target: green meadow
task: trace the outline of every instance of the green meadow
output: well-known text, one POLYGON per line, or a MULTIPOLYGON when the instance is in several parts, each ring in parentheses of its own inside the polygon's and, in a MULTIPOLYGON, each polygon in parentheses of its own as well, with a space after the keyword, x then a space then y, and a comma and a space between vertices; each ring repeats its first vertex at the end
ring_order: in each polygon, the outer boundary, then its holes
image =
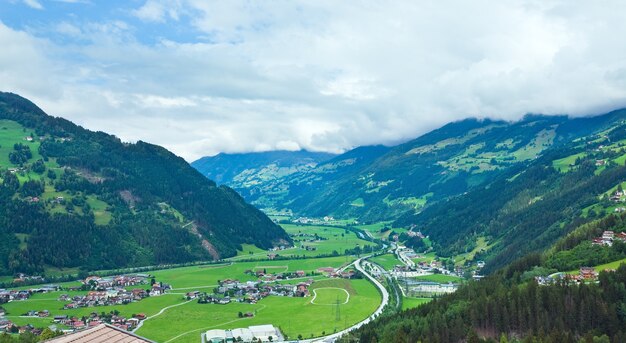
POLYGON ((199 342, 201 332, 214 328, 227 329, 263 324, 272 324, 281 328, 282 332, 292 338, 302 337, 307 338, 329 334, 354 324, 370 315, 380 304, 381 299, 377 289, 366 280, 327 280, 314 283, 312 288, 319 289, 325 301, 331 304, 311 304, 312 296, 302 298, 282 297, 270 297, 263 299, 256 304, 232 303, 226 305, 200 304, 194 301, 169 309, 162 314, 146 321, 136 333, 160 342, 199 342), (256 315, 251 318, 238 318, 238 312, 250 312, 256 315), (335 288, 344 288, 350 295, 349 302, 342 304, 347 297, 346 292, 339 290, 329 291, 335 288), (341 305, 336 305, 337 298, 342 292, 341 305), (339 320, 337 320, 337 307, 339 307, 339 320))
POLYGON ((312 272, 321 267, 332 267, 337 268, 345 264, 351 263, 355 257, 347 256, 338 256, 335 257, 294 260, 282 260, 232 263, 228 262, 221 264, 215 264, 177 268, 153 271, 149 273, 154 275, 158 281, 171 284, 174 289, 181 289, 209 287, 214 287, 218 284, 218 280, 231 279, 237 279, 241 281, 256 280, 255 276, 245 274, 245 270, 256 270, 264 268, 271 273, 273 268, 278 272, 293 271, 302 270, 308 273, 312 272))
POLYGON ((382 255, 373 257, 368 259, 368 260, 377 264, 384 268, 386 270, 391 270, 397 265, 402 265, 402 262, 399 261, 394 254, 384 254, 382 255))
POLYGON ((353 249, 357 247, 363 247, 368 245, 373 246, 371 242, 359 238, 356 233, 337 227, 328 226, 310 225, 280 224, 289 235, 296 235, 301 233, 308 234, 316 234, 326 240, 314 242, 300 241, 313 238, 308 236, 300 237, 294 237, 294 242, 295 248, 277 252, 279 254, 285 256, 314 256, 331 254, 335 251, 342 255, 346 249, 353 249), (307 247, 316 247, 314 251, 303 249, 302 246, 307 247))
POLYGON ((431 298, 419 298, 407 297, 403 297, 402 300, 402 310, 405 310, 418 307, 419 306, 432 300, 431 298))

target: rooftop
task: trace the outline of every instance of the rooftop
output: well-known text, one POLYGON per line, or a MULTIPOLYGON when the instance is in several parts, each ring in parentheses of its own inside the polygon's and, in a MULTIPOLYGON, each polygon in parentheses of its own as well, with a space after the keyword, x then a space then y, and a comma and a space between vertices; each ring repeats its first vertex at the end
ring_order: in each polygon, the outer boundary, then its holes
POLYGON ((154 342, 145 338, 141 337, 129 332, 115 327, 108 324, 102 324, 89 329, 66 335, 54 338, 44 342, 53 343, 80 343, 84 342, 101 343, 107 342, 130 343, 154 343, 154 342))

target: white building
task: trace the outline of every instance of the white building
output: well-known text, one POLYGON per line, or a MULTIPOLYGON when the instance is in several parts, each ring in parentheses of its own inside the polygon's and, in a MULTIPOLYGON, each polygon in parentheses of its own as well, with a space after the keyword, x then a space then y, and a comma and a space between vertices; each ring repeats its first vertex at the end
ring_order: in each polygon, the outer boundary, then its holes
POLYGON ((238 328, 230 330, 213 329, 206 332, 203 338, 203 342, 208 343, 229 343, 234 342, 255 343, 259 341, 259 339, 263 342, 270 342, 270 337, 272 338, 271 342, 279 342, 283 341, 279 330, 275 327, 271 325, 258 325, 256 326, 251 326, 247 328, 238 328))
POLYGON ((260 339, 264 342, 270 342, 269 337, 271 337, 274 342, 278 337, 278 329, 271 325, 259 325, 255 326, 250 326, 249 328, 253 335, 257 340, 260 339))

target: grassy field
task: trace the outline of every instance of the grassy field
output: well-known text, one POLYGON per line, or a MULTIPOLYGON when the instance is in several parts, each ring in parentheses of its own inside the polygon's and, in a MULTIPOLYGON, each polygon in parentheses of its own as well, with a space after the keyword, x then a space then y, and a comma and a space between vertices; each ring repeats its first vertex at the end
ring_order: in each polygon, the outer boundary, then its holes
POLYGON ((32 161, 42 158, 41 157, 38 151, 40 143, 39 139, 33 136, 34 140, 30 142, 26 141, 25 137, 30 136, 33 130, 30 130, 25 128, 16 122, 8 120, 0 120, 0 166, 7 168, 13 166, 9 160, 9 153, 14 151, 13 147, 15 143, 21 143, 30 147, 33 157, 32 161))
POLYGON ((392 270, 394 266, 398 265, 402 265, 402 262, 399 261, 394 254, 386 254, 378 256, 370 258, 369 259, 369 260, 381 266, 386 270, 392 270))
POLYGON ((285 224, 280 224, 287 233, 291 235, 296 235, 301 233, 308 234, 315 234, 327 240, 324 240, 315 242, 299 241, 313 238, 309 236, 299 237, 294 237, 294 242, 295 248, 277 252, 280 256, 317 256, 325 254, 331 254, 335 251, 341 254, 347 249, 352 249, 358 246, 361 248, 368 245, 373 245, 371 242, 361 239, 354 232, 348 231, 342 228, 329 226, 307 225, 285 224), (316 247, 316 250, 310 252, 300 246, 316 247))
POLYGON ((228 259, 229 261, 233 261, 249 259, 263 259, 267 258, 268 252, 251 244, 242 244, 242 250, 238 251, 236 256, 228 259))
POLYGON ((61 294, 78 295, 86 293, 64 291, 33 295, 30 299, 3 304, 9 319, 22 324, 31 323, 39 328, 51 325, 51 318, 24 318, 19 316, 29 311, 49 310, 51 317, 56 315, 85 316, 93 312, 102 313, 117 310, 123 316, 129 317, 140 312, 152 316, 137 333, 160 342, 198 342, 200 333, 211 328, 233 328, 259 324, 272 324, 281 328, 284 333, 295 338, 299 335, 306 337, 318 336, 340 330, 363 319, 373 312, 382 300, 375 286, 366 280, 325 279, 318 275, 310 289, 312 296, 301 298, 269 296, 256 304, 234 303, 225 305, 199 304, 194 300, 187 302, 184 298, 184 293, 191 290, 211 291, 220 279, 233 278, 241 280, 252 280, 257 278, 243 273, 247 270, 289 271, 302 270, 310 273, 320 267, 338 267, 352 261, 353 257, 342 256, 301 260, 229 263, 159 270, 150 272, 160 281, 171 284, 174 288, 170 293, 156 297, 151 297, 126 305, 104 306, 66 310, 62 307, 67 303, 57 300, 61 294), (255 312, 254 318, 238 318, 238 312, 255 312), (340 319, 336 321, 338 305, 340 319), (155 315, 168 306, 162 314, 155 315))
POLYGON ((402 310, 405 310, 417 307, 432 300, 431 298, 419 298, 407 297, 403 297, 402 300, 402 310))
POLYGON ((159 316, 147 321, 137 333, 144 336, 160 342, 199 342, 200 333, 213 328, 227 329, 262 324, 271 324, 280 327, 282 332, 295 339, 299 334, 306 338, 328 334, 353 324, 365 318, 376 309, 380 302, 380 295, 374 286, 366 280, 327 280, 314 283, 312 288, 319 289, 331 298, 325 300, 331 301, 332 305, 321 305, 311 304, 312 297, 297 298, 285 297, 267 297, 256 304, 234 303, 225 305, 199 304, 194 301, 170 309, 159 316), (327 293, 330 287, 344 288, 350 295, 349 301, 345 304, 340 304, 340 319, 336 321, 336 298, 340 291, 344 296, 344 302, 347 297, 345 292, 339 289, 335 292, 327 293), (238 318, 239 311, 256 313, 253 318, 238 318))
POLYGON ((437 257, 435 252, 430 252, 426 254, 420 254, 421 257, 416 258, 412 259, 415 263, 424 262, 429 263, 436 259, 437 257))
POLYGON ((214 287, 218 282, 216 281, 230 278, 238 279, 242 281, 254 280, 256 277, 243 273, 247 270, 253 270, 256 268, 265 268, 280 267, 280 271, 290 271, 303 270, 308 273, 314 271, 318 268, 323 267, 339 267, 345 264, 352 262, 354 258, 349 256, 340 256, 336 257, 296 260, 261 261, 255 262, 226 263, 217 265, 210 265, 186 267, 153 271, 151 272, 158 280, 172 285, 173 288, 185 288, 214 287))
POLYGON ((488 250, 493 244, 488 243, 485 237, 479 237, 476 242, 476 245, 473 250, 467 253, 457 255, 454 257, 455 265, 460 266, 464 265, 467 260, 473 260, 475 254, 482 250, 488 250))

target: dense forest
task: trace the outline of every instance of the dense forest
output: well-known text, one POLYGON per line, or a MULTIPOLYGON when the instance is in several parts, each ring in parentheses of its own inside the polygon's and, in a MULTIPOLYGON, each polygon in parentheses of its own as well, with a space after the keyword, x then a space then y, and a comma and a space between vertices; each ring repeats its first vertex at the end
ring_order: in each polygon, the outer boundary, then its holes
POLYGON ((9 147, 9 165, 2 165, 0 192, 0 267, 0 274, 19 272, 41 272, 45 266, 97 269, 214 259, 234 255, 242 243, 254 244, 263 248, 289 243, 288 235, 261 212, 246 203, 237 193, 225 186, 217 186, 188 165, 185 161, 161 147, 139 141, 135 144, 123 143, 116 137, 100 132, 91 132, 60 118, 51 118, 29 101, 11 93, 0 93, 0 120, 15 121, 25 128, 25 135, 33 135, 38 144, 16 142, 9 147))
POLYGON ((456 293, 448 295, 413 309, 379 319, 364 326, 342 340, 346 342, 357 340, 362 343, 381 342, 391 343, 398 342, 506 342, 510 341, 554 343, 561 342, 626 342, 626 264, 614 271, 600 272, 599 283, 579 284, 563 282, 547 286, 540 286, 533 279, 524 283, 521 275, 542 263, 539 255, 530 255, 485 279, 462 286, 456 293))

